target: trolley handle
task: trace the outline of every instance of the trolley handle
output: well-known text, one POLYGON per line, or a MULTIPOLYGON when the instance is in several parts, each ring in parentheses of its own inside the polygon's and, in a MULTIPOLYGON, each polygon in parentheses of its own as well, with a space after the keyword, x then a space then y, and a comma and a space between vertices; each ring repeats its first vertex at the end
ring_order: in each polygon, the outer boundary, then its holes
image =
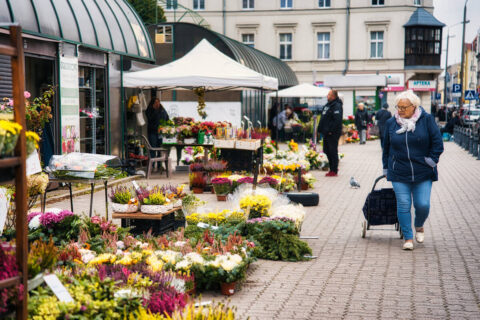
POLYGON ((385 175, 381 175, 383 176, 379 176, 378 179, 377 177, 372 188, 372 192, 374 191, 376 186, 379 181, 387 177, 385 175))

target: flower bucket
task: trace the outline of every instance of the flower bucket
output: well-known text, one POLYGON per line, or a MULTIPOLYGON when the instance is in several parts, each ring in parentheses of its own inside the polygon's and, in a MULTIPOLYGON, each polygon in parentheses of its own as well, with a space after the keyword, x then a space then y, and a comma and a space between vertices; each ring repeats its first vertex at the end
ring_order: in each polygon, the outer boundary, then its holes
POLYGON ((193 187, 193 193, 196 194, 203 194, 204 190, 203 188, 199 187, 193 187))
POLYGON ((163 214, 167 212, 171 209, 169 205, 142 205, 141 208, 140 207, 142 213, 149 214, 163 214))
POLYGON ((138 205, 130 204, 125 204, 113 203, 112 201, 111 206, 112 204, 112 210, 113 212, 122 213, 133 213, 138 211, 138 205))
POLYGON ((217 201, 226 201, 227 199, 227 195, 221 195, 217 194, 217 201))
POLYGON ((184 140, 184 144, 194 144, 196 141, 196 139, 194 138, 185 138, 184 140))
POLYGON ((301 186, 301 190, 303 190, 304 191, 309 189, 309 187, 307 183, 303 183, 302 181, 301 186))
POLYGON ((221 285, 221 292, 223 295, 230 296, 234 294, 235 292, 236 282, 226 283, 222 282, 221 285))
POLYGON ((205 138, 205 132, 203 131, 199 131, 198 134, 198 144, 204 144, 205 138))

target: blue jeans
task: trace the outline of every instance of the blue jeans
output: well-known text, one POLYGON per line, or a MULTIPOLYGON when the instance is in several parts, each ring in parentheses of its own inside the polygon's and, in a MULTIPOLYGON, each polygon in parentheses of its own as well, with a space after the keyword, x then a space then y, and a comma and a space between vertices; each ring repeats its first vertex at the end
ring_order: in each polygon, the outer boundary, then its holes
POLYGON ((414 224, 416 228, 424 227, 423 226, 429 214, 430 204, 430 197, 432 185, 431 179, 426 181, 410 183, 396 182, 392 182, 393 188, 395 192, 397 204, 397 214, 401 230, 404 236, 405 240, 409 240, 413 239, 413 235, 411 223, 411 216, 412 196, 413 198, 413 203, 415 210, 415 219, 414 224))

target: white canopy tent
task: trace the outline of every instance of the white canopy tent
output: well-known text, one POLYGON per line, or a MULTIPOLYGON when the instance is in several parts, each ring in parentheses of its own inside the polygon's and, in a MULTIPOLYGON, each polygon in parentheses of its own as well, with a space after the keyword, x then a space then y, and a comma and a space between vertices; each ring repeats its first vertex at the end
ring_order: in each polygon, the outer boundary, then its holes
POLYGON ((204 87, 206 91, 219 90, 232 90, 253 89, 278 90, 278 79, 263 75, 241 64, 222 53, 212 45, 205 39, 204 39, 183 57, 168 64, 147 70, 126 73, 123 78, 123 87, 138 88, 181 89, 190 89, 200 87, 204 87))
POLYGON ((330 88, 326 87, 318 87, 308 83, 304 83, 295 86, 284 89, 274 93, 270 93, 268 97, 291 98, 326 98, 330 88))

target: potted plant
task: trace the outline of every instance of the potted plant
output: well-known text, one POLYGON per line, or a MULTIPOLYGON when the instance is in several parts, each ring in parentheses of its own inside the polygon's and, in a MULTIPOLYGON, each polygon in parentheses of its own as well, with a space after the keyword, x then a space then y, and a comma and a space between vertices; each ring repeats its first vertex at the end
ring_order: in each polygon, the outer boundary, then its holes
POLYGON ((248 195, 244 197, 240 200, 240 208, 248 214, 249 219, 259 218, 264 216, 268 216, 272 203, 272 201, 266 195, 256 195, 248 195))
POLYGON ((201 163, 194 163, 190 165, 190 176, 189 174, 190 181, 190 185, 192 188, 193 192, 198 194, 203 193, 204 189, 206 185, 206 178, 204 165, 201 163))
POLYGON ((124 186, 118 186, 111 189, 109 197, 111 201, 112 209, 114 212, 125 213, 132 213, 138 211, 138 201, 136 197, 135 192, 128 188, 124 186))
POLYGON ((278 180, 269 176, 265 176, 257 183, 260 185, 267 185, 271 187, 272 188, 276 189, 278 185, 278 180))
POLYGON ((218 177, 211 180, 215 193, 217 197, 217 201, 226 201, 226 200, 228 193, 230 193, 232 185, 232 184, 230 180, 231 179, 218 177))
POLYGON ((172 209, 173 205, 170 203, 168 203, 168 200, 157 185, 149 190, 146 188, 141 188, 137 190, 137 194, 139 201, 141 205, 140 209, 142 213, 151 214, 158 214, 165 213, 172 209))

